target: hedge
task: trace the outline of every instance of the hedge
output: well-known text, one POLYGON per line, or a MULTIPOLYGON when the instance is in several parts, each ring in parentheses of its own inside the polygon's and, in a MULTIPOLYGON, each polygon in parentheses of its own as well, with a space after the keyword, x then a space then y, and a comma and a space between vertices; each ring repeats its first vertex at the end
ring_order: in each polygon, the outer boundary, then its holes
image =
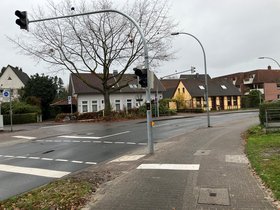
MULTIPOLYGON (((35 123, 37 122, 37 118, 38 114, 36 113, 28 113, 26 114, 13 114, 12 117, 13 115, 12 123, 15 124, 20 124, 31 123, 35 123)), ((3 115, 3 121, 4 125, 7 125, 11 124, 10 121, 10 115, 3 115)))
POLYGON ((259 106, 259 116, 260 124, 263 125, 264 125, 264 124, 266 120, 265 111, 268 109, 280 109, 280 101, 276 100, 278 101, 268 102, 264 103, 259 106))

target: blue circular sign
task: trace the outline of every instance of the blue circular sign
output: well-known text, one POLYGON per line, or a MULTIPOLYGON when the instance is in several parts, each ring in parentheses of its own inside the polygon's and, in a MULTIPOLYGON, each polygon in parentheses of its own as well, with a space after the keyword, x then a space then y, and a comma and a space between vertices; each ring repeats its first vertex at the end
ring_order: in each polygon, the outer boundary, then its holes
POLYGON ((5 97, 9 97, 9 91, 5 90, 3 92, 3 96, 5 97))

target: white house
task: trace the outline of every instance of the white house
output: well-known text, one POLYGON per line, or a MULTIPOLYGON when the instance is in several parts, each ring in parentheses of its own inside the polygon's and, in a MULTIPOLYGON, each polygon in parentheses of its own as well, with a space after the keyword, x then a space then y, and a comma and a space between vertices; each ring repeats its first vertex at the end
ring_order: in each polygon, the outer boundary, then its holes
MULTIPOLYGON (((70 74, 69 90, 70 94, 77 99, 77 110, 79 113, 92 112, 96 112, 104 109, 104 96, 100 92, 95 89, 91 88, 82 81, 83 80, 90 84, 95 84, 96 87, 102 88, 101 82, 95 74, 91 73, 80 73, 79 75, 82 79, 78 78, 75 74, 70 74)), ((127 86, 117 91, 110 94, 110 100, 112 108, 115 111, 127 110, 132 108, 136 108, 142 105, 146 102, 146 94, 145 89, 137 87, 137 79, 134 74, 124 74, 122 78, 116 85, 119 86, 124 84, 128 84, 127 86)), ((166 89, 164 87, 155 75, 154 80, 154 89, 151 89, 151 100, 155 100, 157 95, 159 100, 163 98, 163 93, 166 89)), ((117 80, 118 75, 110 74, 111 79, 115 81, 117 80)))
POLYGON ((0 90, 2 91, 6 89, 11 89, 11 96, 14 100, 15 99, 19 97, 19 90, 24 87, 28 80, 29 80, 29 76, 25 73, 23 72, 21 68, 16 67, 12 67, 11 65, 6 66, 8 67, 3 67, 0 74, 0 90))

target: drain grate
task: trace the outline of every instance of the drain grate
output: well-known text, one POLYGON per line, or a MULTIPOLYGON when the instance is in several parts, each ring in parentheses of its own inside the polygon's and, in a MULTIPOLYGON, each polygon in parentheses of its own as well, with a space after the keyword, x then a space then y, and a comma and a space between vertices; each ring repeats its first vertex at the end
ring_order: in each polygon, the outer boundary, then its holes
POLYGON ((199 204, 205 204, 218 205, 229 206, 230 204, 228 189, 226 188, 200 188, 199 196, 198 201, 199 204))

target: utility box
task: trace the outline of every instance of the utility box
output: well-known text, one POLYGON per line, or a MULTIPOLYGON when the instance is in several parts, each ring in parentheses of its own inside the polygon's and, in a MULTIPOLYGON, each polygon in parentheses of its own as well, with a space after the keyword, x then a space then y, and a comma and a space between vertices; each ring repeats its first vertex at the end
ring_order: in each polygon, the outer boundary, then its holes
POLYGON ((3 131, 4 130, 3 121, 3 115, 0 115, 0 131, 3 131))

